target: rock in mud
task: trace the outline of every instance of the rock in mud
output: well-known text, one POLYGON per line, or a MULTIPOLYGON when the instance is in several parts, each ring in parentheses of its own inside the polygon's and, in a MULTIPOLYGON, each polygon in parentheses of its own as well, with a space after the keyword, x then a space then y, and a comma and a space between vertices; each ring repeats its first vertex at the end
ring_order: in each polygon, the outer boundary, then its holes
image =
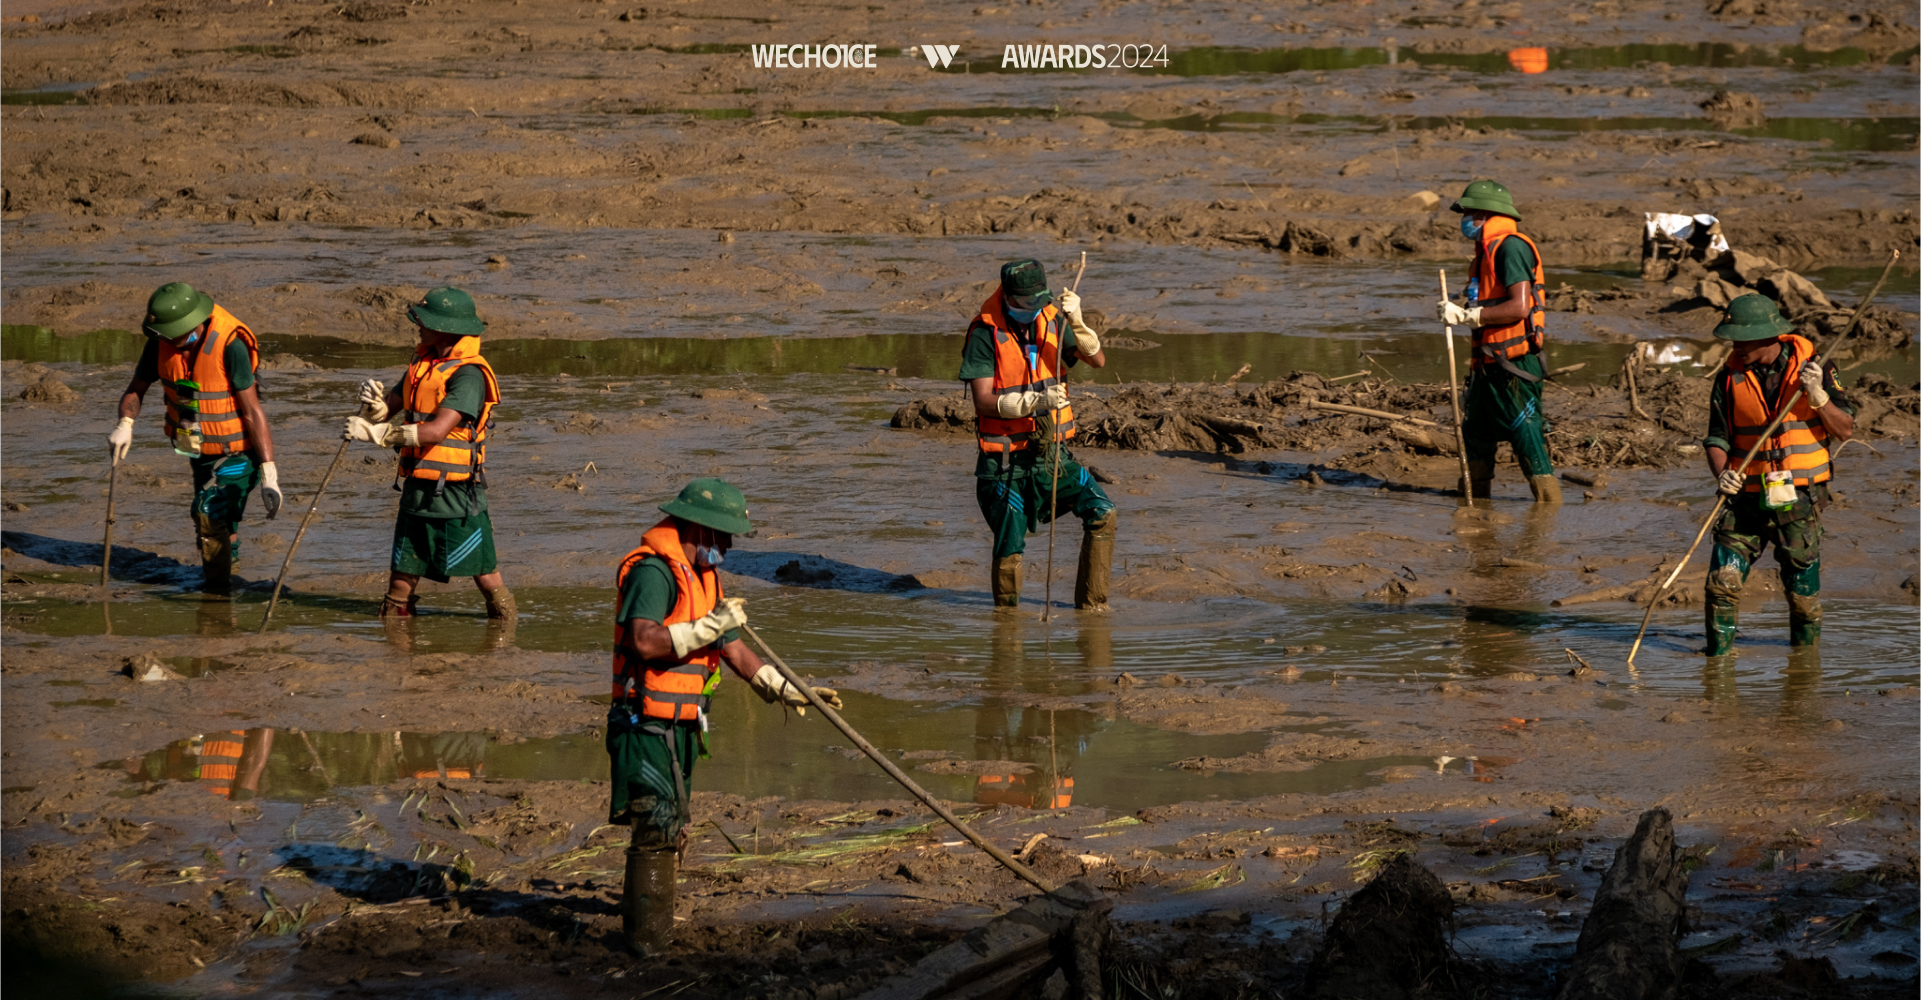
POLYGON ((151 650, 136 655, 124 658, 122 672, 126 676, 139 682, 154 682, 185 679, 182 675, 172 669, 158 656, 157 652, 151 650))
POLYGON ((1556 1000, 1654 1000, 1672 996, 1680 983, 1685 961, 1676 944, 1683 916, 1687 879, 1674 839, 1671 814, 1663 807, 1644 812, 1632 837, 1616 853, 1577 941, 1575 958, 1565 976, 1556 1000))
POLYGON ((1400 1000, 1430 993, 1450 977, 1450 956, 1447 935, 1455 903, 1442 881, 1407 854, 1400 854, 1387 864, 1377 876, 1340 908, 1311 967, 1309 996, 1331 1000, 1400 1000))
POLYGON ((362 145, 385 149, 398 149, 401 144, 400 140, 393 136, 377 132, 368 132, 357 135, 349 141, 353 144, 362 145))

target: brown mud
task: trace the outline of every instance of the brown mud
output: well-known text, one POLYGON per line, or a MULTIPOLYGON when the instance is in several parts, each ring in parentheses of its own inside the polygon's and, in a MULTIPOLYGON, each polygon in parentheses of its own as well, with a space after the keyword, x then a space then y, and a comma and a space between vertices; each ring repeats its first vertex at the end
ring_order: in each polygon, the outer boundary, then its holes
POLYGON ((26 996, 151 987, 198 995, 849 998, 1032 896, 812 720, 782 716, 730 681, 719 690, 713 758, 700 766, 673 952, 637 961, 618 946, 621 831, 605 827, 605 624, 614 562, 686 478, 722 474, 744 485, 761 531, 727 556, 728 582, 788 659, 843 691, 851 721, 992 839, 1055 879, 1091 878, 1115 904, 1106 986, 1114 997, 1290 995, 1330 985, 1314 971, 1343 910, 1411 856, 1447 889, 1447 972, 1463 996, 1553 996, 1612 856, 1647 808, 1668 807, 1687 870, 1684 997, 1913 996, 1916 964, 1916 478, 1912 271, 1897 271, 1853 359, 1899 359, 1844 377, 1863 410, 1825 519, 1823 648, 1791 652, 1773 568, 1752 574, 1738 657, 1700 658, 1700 558, 1660 608, 1636 668, 1623 662, 1643 610, 1713 500, 1698 454, 1706 369, 1657 360, 1657 335, 1698 346, 1727 294, 1762 289, 1815 331, 1833 332, 1891 249, 1915 249, 1913 10, 1891 5, 1612 2, 1574 13, 1489 4, 1025 5, 889 7, 886 39, 869 11, 838 6, 330 3, 187 0, 66 10, 39 2, 7 8, 0 219, 7 324, 129 329, 158 280, 191 279, 267 333, 317 338, 264 366, 288 512, 246 520, 237 594, 200 595, 185 464, 161 443, 152 393, 118 477, 113 583, 97 586, 106 487, 99 446, 130 365, 36 356, 0 367, 6 529, 0 559, 5 986, 26 996), (1112 613, 1037 616, 1046 538, 1031 538, 1023 609, 996 614, 952 363, 850 354, 827 371, 782 367, 782 340, 849 333, 956 334, 1003 256, 1043 254, 1055 278, 1083 245, 1097 251, 1086 292, 1115 323, 1114 383, 1075 387, 1087 459, 1121 508, 1112 613), (271 579, 328 461, 357 379, 392 376, 407 357, 404 304, 442 281, 473 287, 497 338, 767 337, 775 361, 755 370, 664 357, 609 375, 581 351, 505 377, 490 499, 521 623, 490 629, 468 584, 423 587, 428 615, 392 631, 373 620, 392 530, 391 456, 355 449, 323 502, 271 631, 253 636, 271 579), (1634 345, 1632 373, 1593 362, 1546 391, 1556 459, 1589 478, 1560 510, 1534 509, 1505 461, 1492 504, 1459 508, 1436 344, 1369 359, 1357 381, 1347 338, 1410 328, 1430 342, 1433 269, 1466 264, 1446 195, 1489 173, 1513 187, 1550 263, 1556 345, 1634 345), (1258 330, 1326 342, 1251 379, 1138 377, 1157 341, 1258 330), (966 65, 941 74, 904 51, 869 75, 760 70, 734 45, 839 38, 962 43, 966 65), (1181 73, 993 73, 1000 45, 1035 38, 1168 44, 1181 73), (1643 211, 1714 212, 1739 255, 1637 275, 1643 211), (1549 73, 1524 78, 1500 55, 1519 39, 1554 51, 1549 73), (1210 48, 1309 50, 1281 68, 1250 68, 1210 48), (209 741, 241 746, 231 778, 209 763, 209 741), (1406 414, 1437 426, 1313 408, 1314 402, 1406 414))

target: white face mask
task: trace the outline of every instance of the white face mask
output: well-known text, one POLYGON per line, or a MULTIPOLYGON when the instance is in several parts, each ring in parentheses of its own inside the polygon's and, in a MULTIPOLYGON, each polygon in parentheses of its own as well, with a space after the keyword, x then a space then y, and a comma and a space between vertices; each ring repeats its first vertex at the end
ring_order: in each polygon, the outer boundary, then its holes
POLYGON ((701 568, 718 568, 724 560, 724 553, 716 547, 703 545, 696 545, 694 553, 694 564, 701 568))

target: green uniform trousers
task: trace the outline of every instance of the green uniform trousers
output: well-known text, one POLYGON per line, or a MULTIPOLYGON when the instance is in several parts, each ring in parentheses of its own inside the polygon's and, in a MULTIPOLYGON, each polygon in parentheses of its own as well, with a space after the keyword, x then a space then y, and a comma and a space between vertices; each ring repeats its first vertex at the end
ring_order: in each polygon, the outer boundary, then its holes
POLYGON ((690 808, 691 778, 696 760, 704 754, 704 735, 698 722, 673 722, 640 716, 625 703, 617 703, 609 709, 605 745, 610 757, 612 793, 608 822, 635 826, 634 844, 647 849, 675 848, 682 829, 691 822, 690 808))
POLYGON ((1790 608, 1790 644, 1807 646, 1818 641, 1820 630, 1820 543, 1823 532, 1820 511, 1830 498, 1825 483, 1797 491, 1797 500, 1789 510, 1771 511, 1762 506, 1761 492, 1743 493, 1729 500, 1714 530, 1714 546, 1706 583, 1707 655, 1721 655, 1731 650, 1738 624, 1739 601, 1748 573, 1769 543, 1773 545, 1790 608))
POLYGON ((1078 463, 1066 449, 1061 449, 1058 491, 1052 490, 1052 469, 1037 457, 1029 468, 1018 463, 1011 466, 1008 475, 977 479, 977 503, 994 535, 993 556, 999 560, 1024 552, 1026 534, 1063 513, 1072 513, 1082 519, 1084 528, 1116 508, 1089 471, 1078 463), (1055 503, 1049 511, 1050 492, 1055 503))
POLYGON ((467 517, 449 518, 424 517, 402 511, 396 518, 390 567, 392 572, 425 577, 445 584, 453 576, 468 577, 496 572, 497 561, 490 515, 486 510, 467 517))
POLYGON ((236 531, 244 515, 249 496, 262 480, 260 466, 247 454, 243 452, 223 456, 191 458, 190 464, 195 490, 191 511, 199 535, 203 538, 234 538, 230 550, 232 563, 237 563, 240 551, 236 531))
MULTIPOLYGON (((1467 460, 1492 465, 1499 442, 1509 441, 1523 473, 1529 477, 1555 474, 1545 437, 1549 428, 1542 406, 1543 382, 1530 382, 1511 373, 1491 361, 1472 371, 1467 385, 1463 431, 1467 460)), ((1510 363, 1534 376, 1542 377, 1545 370, 1540 353, 1530 353, 1510 363)))

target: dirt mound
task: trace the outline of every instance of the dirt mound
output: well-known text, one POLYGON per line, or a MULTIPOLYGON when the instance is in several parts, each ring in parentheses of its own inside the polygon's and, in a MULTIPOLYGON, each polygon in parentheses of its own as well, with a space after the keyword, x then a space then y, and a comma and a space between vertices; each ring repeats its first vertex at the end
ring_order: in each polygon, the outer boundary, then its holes
POLYGON ((1698 105, 1711 120, 1729 127, 1757 127, 1766 121, 1761 100, 1752 94, 1718 89, 1714 94, 1698 105))
POLYGON ((1392 1000, 1433 994, 1447 978, 1452 955, 1446 939, 1454 903, 1444 883, 1404 852, 1395 856, 1366 887, 1357 892, 1338 912, 1310 972, 1311 997, 1392 1000))
MULTIPOLYGON (((1341 450, 1336 466, 1354 466, 1376 453, 1410 451, 1425 455, 1454 454, 1446 385, 1365 380, 1335 385, 1316 372, 1298 372, 1260 386, 1131 384, 1108 396, 1084 389, 1075 394, 1077 447, 1172 452, 1240 453, 1253 449, 1283 449, 1316 452, 1341 450)), ((1706 426, 1710 381, 1691 374, 1646 369, 1636 376, 1641 411, 1634 410, 1622 375, 1611 385, 1571 389, 1552 382, 1544 404, 1552 426, 1548 442, 1557 465, 1673 468, 1693 461, 1706 426)), ((971 402, 956 395, 910 401, 895 411, 891 427, 967 435, 975 430, 971 402)))
POLYGON ((106 84, 81 92, 80 97, 90 105, 116 105, 226 104, 286 108, 360 107, 389 107, 410 108, 420 104, 421 95, 407 89, 381 85, 347 84, 324 85, 311 83, 287 85, 230 80, 189 75, 174 75, 127 83, 106 84))

